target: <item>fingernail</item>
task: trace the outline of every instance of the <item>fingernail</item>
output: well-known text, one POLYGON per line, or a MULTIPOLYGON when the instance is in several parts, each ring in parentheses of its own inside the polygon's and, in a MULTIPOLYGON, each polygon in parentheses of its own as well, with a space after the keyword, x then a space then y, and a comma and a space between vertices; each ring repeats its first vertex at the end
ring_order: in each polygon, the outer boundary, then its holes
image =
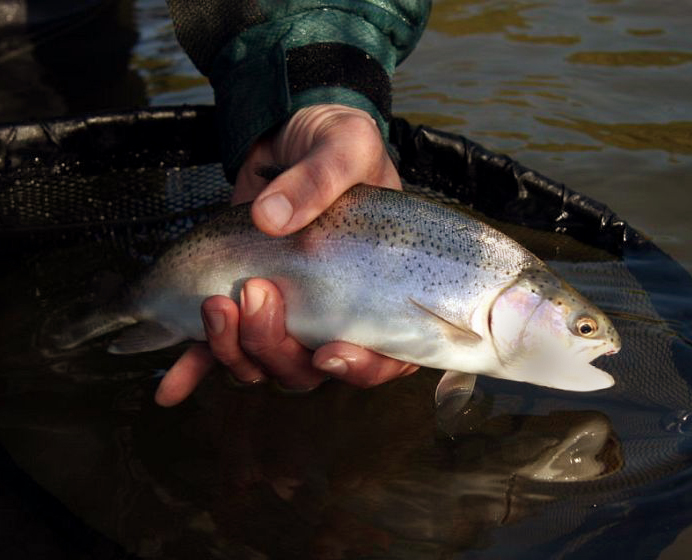
POLYGON ((222 334, 225 328, 225 317, 223 313, 219 311, 203 310, 203 319, 207 327, 211 334, 216 335, 222 334))
POLYGON ((259 207, 267 219, 277 231, 281 229, 292 219, 294 209, 287 197, 281 193, 274 193, 258 201, 259 207))
POLYGON ((348 366, 345 360, 341 358, 337 357, 333 357, 326 360, 317 366, 318 369, 337 375, 345 375, 348 371, 348 366))
POLYGON ((250 316, 256 313, 263 305, 267 295, 266 291, 258 287, 245 285, 241 293, 241 308, 245 316, 250 316))

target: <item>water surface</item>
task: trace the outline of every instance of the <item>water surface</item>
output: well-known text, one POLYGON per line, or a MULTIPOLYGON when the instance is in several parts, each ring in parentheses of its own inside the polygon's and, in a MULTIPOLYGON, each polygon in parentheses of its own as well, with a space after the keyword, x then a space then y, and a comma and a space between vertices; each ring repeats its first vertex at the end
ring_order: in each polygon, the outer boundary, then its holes
POLYGON ((692 97, 692 38, 688 32, 692 15, 680 2, 550 0, 545 2, 469 1, 435 1, 430 24, 418 48, 402 66, 395 80, 394 110, 415 120, 468 136, 605 203, 692 269, 692 221, 688 218, 692 205, 692 97))

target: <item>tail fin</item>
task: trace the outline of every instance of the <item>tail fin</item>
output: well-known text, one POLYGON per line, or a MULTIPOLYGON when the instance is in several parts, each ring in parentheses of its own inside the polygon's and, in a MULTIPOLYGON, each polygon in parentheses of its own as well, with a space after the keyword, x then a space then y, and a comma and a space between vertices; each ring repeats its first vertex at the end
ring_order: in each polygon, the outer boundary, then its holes
POLYGON ((83 304, 64 310, 60 310, 48 318, 41 329, 41 339, 49 346, 62 350, 72 349, 89 340, 134 324, 138 322, 134 317, 121 307, 112 306, 94 309, 92 305, 83 304))

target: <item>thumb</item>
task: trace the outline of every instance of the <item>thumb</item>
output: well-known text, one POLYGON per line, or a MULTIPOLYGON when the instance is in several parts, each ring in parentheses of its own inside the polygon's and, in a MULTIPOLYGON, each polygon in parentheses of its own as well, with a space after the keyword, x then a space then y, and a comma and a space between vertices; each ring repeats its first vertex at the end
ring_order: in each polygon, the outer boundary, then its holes
POLYGON ((350 126, 326 138, 313 147, 306 156, 270 183, 255 201, 252 208, 253 221, 258 228, 268 234, 277 236, 290 234, 307 225, 333 204, 336 199, 353 185, 364 182, 396 188, 401 188, 400 179, 375 126, 375 136, 371 130, 364 136, 350 126))

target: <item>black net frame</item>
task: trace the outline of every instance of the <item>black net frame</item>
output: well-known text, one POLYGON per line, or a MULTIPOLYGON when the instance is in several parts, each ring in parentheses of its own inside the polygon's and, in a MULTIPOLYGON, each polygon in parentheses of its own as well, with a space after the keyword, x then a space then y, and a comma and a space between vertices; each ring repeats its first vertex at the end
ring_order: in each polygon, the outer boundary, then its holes
MULTIPOLYGON (((155 206, 125 208, 126 219, 113 215, 100 219, 89 216, 78 223, 68 217, 57 218, 48 216, 55 208, 56 202, 50 198, 51 191, 65 187, 63 176, 105 175, 121 170, 149 170, 214 165, 215 180, 220 181, 219 155, 213 106, 183 106, 94 115, 32 123, 3 125, 0 129, 0 234, 9 235, 23 231, 91 225, 100 222, 116 223, 130 220, 134 214, 140 220, 154 219, 223 201, 228 194, 223 188, 203 201, 183 201, 174 212, 155 206), (22 205, 12 188, 14 182, 45 181, 47 193, 43 192, 43 207, 38 203, 29 215, 19 215, 22 205)), ((507 156, 495 153, 464 137, 436 130, 426 126, 413 126, 403 119, 395 118, 391 124, 391 142, 399 157, 399 171, 405 181, 452 197, 492 218, 564 234, 620 255, 625 246, 640 245, 642 237, 606 206, 518 163, 507 156)))

